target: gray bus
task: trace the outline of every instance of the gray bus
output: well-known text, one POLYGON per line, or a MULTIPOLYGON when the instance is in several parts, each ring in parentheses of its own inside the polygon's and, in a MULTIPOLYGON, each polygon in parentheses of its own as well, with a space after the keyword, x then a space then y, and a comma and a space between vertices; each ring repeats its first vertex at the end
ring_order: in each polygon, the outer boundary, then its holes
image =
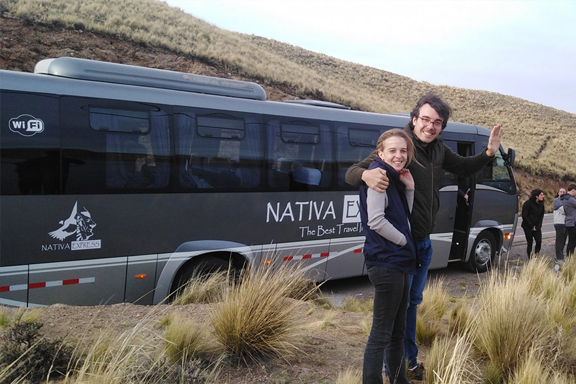
MULTIPOLYGON (((246 266, 302 264, 313 281, 364 275, 363 236, 358 209, 358 191, 345 183, 346 168, 369 155, 382 131, 406 125, 408 116, 358 112, 337 104, 316 101, 268 102, 263 88, 254 83, 96 61, 64 57, 39 61, 33 73, 0 71, 0 305, 31 306, 54 304, 91 305, 124 302, 150 304, 163 302, 197 271, 246 266)), ((432 238, 435 251, 431 268, 443 268, 453 261, 462 263, 473 271, 484 272, 501 253, 510 249, 517 222, 517 191, 512 169, 514 150, 502 151, 476 176, 462 180, 448 173, 442 176, 441 209, 432 238)), ((453 150, 463 155, 477 154, 488 143, 489 129, 450 122, 441 137, 453 150)))

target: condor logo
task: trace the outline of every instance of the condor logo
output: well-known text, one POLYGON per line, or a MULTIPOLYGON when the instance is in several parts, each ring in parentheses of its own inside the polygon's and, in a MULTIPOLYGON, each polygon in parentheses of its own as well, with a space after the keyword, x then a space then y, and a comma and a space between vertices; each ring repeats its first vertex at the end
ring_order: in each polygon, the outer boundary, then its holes
POLYGON ((90 213, 86 208, 78 209, 78 203, 76 202, 68 218, 59 221, 60 227, 55 230, 47 234, 53 238, 62 241, 71 236, 75 236, 76 241, 72 241, 68 244, 59 244, 43 245, 42 250, 47 251, 68 249, 72 250, 101 249, 101 240, 89 240, 94 235, 93 231, 96 225, 92 218, 90 213))
POLYGON ((31 115, 24 114, 9 120, 9 127, 12 132, 15 132, 23 136, 30 137, 36 134, 44 131, 44 122, 40 119, 38 119, 31 115))

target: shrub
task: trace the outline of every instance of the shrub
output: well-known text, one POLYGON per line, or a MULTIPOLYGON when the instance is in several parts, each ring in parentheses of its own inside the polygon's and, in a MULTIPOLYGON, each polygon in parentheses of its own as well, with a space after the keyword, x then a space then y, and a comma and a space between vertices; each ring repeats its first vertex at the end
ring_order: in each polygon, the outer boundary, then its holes
POLYGON ((2 382, 11 382, 25 378, 34 383, 64 374, 71 360, 73 349, 61 340, 51 341, 41 336, 40 331, 43 325, 39 322, 17 318, 0 334, 0 369, 2 382))

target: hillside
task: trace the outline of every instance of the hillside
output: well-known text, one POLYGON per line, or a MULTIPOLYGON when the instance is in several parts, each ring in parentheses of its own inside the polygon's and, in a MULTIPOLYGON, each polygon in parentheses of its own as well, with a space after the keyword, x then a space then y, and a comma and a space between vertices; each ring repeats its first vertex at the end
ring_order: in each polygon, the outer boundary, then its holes
POLYGON ((355 109, 386 113, 410 110, 417 98, 431 88, 443 94, 455 110, 454 120, 490 127, 501 122, 505 129, 504 146, 516 148, 519 180, 523 200, 531 188, 538 187, 546 190, 549 202, 558 186, 576 178, 576 170, 568 156, 571 151, 570 144, 576 142, 576 115, 520 99, 491 92, 471 90, 446 86, 435 86, 392 73, 344 61, 265 38, 235 33, 219 29, 158 0, 93 0, 89 2, 62 0, 45 0, 40 8, 34 0, 0 0, 2 43, 0 49, 0 68, 30 72, 38 60, 48 57, 71 56, 253 81, 262 84, 271 100, 310 98, 346 104, 355 109))

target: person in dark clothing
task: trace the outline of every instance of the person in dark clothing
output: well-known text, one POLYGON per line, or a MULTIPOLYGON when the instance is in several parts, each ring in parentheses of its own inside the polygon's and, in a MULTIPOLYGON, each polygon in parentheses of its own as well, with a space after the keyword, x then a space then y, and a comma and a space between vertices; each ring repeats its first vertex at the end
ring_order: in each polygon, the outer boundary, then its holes
POLYGON ((363 384, 380 384, 384 382, 382 373, 384 353, 389 374, 390 382, 394 384, 408 384, 404 359, 404 337, 406 322, 406 312, 409 296, 409 274, 414 273, 418 265, 416 246, 411 230, 410 215, 414 197, 414 181, 410 172, 405 167, 411 162, 414 155, 414 146, 409 136, 401 129, 393 129, 381 134, 377 144, 378 155, 370 165, 369 169, 380 168, 385 170, 389 176, 389 186, 385 192, 377 192, 365 186, 360 186, 360 214, 365 235, 364 256, 369 278, 375 289, 372 328, 365 348, 363 367, 363 384))
POLYGON ((568 240, 567 251, 567 257, 573 254, 576 248, 576 184, 570 184, 567 188, 567 193, 562 196, 561 199, 565 212, 565 223, 568 240))
POLYGON ((534 253, 539 254, 542 242, 542 235, 541 228, 544 216, 544 194, 542 190, 538 189, 534 189, 531 193, 530 198, 523 204, 522 211, 522 227, 524 231, 527 244, 526 252, 529 259, 531 258, 532 254, 533 242, 535 241, 534 253))
MULTIPOLYGON (((416 342, 416 325, 417 307, 422 301, 427 275, 433 252, 430 237, 439 207, 440 200, 439 193, 441 176, 445 170, 463 177, 471 176, 481 170, 494 156, 499 150, 503 129, 499 123, 492 130, 486 149, 475 156, 463 157, 453 152, 438 136, 446 126, 452 110, 450 106, 438 95, 433 92, 429 92, 420 98, 410 114, 410 122, 403 128, 415 145, 415 161, 408 166, 415 181, 415 196, 412 214, 413 232, 417 244, 418 256, 421 267, 414 276, 410 276, 410 296, 406 319, 405 353, 410 374, 416 379, 421 379, 424 373, 423 365, 417 362, 418 348, 416 342)), ((389 182, 386 171, 379 167, 367 169, 377 155, 375 151, 362 161, 351 166, 346 172, 346 182, 353 186, 365 185, 378 192, 386 190, 389 182)))

